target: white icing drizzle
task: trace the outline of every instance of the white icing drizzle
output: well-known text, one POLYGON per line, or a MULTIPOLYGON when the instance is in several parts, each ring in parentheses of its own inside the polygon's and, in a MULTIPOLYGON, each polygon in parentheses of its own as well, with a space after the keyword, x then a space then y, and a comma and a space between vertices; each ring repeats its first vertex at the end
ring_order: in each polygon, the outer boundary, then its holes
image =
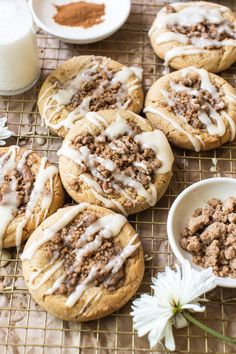
POLYGON ((99 129, 103 129, 103 124, 105 127, 109 124, 108 123, 105 118, 102 117, 102 116, 95 112, 88 112, 85 117, 86 119, 87 120, 98 127, 99 129))
POLYGON ((228 98, 228 101, 234 104, 236 104, 236 95, 229 93, 231 94, 228 93, 226 97, 226 101, 228 98))
POLYGON ((133 162, 133 166, 142 168, 143 170, 147 171, 147 165, 141 162, 133 162))
POLYGON ((31 276, 29 279, 29 287, 34 290, 38 289, 51 278, 53 274, 57 272, 62 266, 64 262, 64 260, 61 260, 51 266, 44 274, 40 280, 37 284, 34 284, 35 279, 43 272, 40 270, 39 270, 34 273, 33 272, 31 276))
POLYGON ((172 59, 179 56, 184 55, 192 55, 207 52, 209 52, 209 50, 203 49, 196 49, 196 47, 192 46, 178 46, 180 47, 175 47, 171 49, 166 52, 164 60, 164 64, 167 66, 172 59))
POLYGON ((235 138, 236 132, 236 128, 235 123, 233 119, 231 117, 226 111, 222 111, 221 113, 223 116, 228 122, 231 132, 231 136, 230 141, 233 141, 235 138))
POLYGON ((132 66, 131 68, 130 66, 130 68, 135 75, 139 81, 140 82, 142 81, 143 77, 143 68, 137 67, 132 66))
POLYGON ((10 222, 14 219, 14 215, 17 211, 17 197, 16 190, 17 182, 15 178, 12 178, 12 180, 9 185, 10 189, 10 191, 4 195, 3 195, 0 207, 1 222, 0 223, 0 248, 4 247, 3 246, 3 242, 4 234, 10 222))
POLYGON ((63 105, 66 105, 70 103, 71 100, 74 95, 74 91, 72 89, 62 90, 63 89, 59 90, 58 91, 54 96, 54 98, 59 104, 63 105))
POLYGON ((102 240, 103 238, 99 235, 97 235, 94 240, 88 243, 83 247, 77 250, 76 255, 76 265, 80 265, 84 257, 95 251, 99 249, 99 248, 102 244, 102 240))
POLYGON ((103 127, 99 120, 97 116, 100 116, 96 113, 94 112, 90 112, 86 114, 86 119, 96 126, 97 128, 101 130, 102 128, 103 130, 103 127), (96 114, 93 114, 94 113, 96 114))
MULTIPOLYGON (((53 195, 51 178, 58 172, 56 167, 52 166, 45 168, 47 158, 42 158, 38 174, 31 193, 30 198, 25 210, 24 217, 17 226, 16 233, 16 246, 19 247, 21 242, 23 230, 33 213, 36 205, 41 196, 47 181, 49 180, 51 185, 50 192, 41 200, 41 209, 45 211, 45 217, 51 204, 53 195)), ((17 187, 17 181, 15 177, 13 177, 9 185, 9 192, 3 194, 1 203, 0 204, 0 213, 3 217, 0 226, 0 247, 2 247, 4 234, 9 224, 14 218, 18 210, 17 187)), ((16 156, 19 151, 19 147, 15 146, 11 146, 5 154, 0 159, 0 184, 3 182, 4 176, 8 171, 16 169, 22 171, 28 157, 32 152, 32 150, 28 150, 24 151, 18 164, 16 160, 16 156)))
POLYGON ((116 73, 115 74, 112 80, 111 79, 112 84, 120 83, 123 84, 128 81, 130 77, 134 74, 134 71, 127 67, 123 67, 121 70, 116 73))
POLYGON ((114 274, 119 271, 122 266, 127 258, 140 246, 141 242, 135 243, 137 244, 132 244, 136 239, 137 238, 137 234, 135 235, 134 235, 126 247, 122 250, 121 254, 117 255, 118 256, 113 257, 113 259, 105 265, 104 270, 106 271, 111 270, 111 273, 114 274))
MULTIPOLYGON (((171 89, 177 92, 186 92, 191 95, 199 96, 199 91, 197 89, 193 89, 189 87, 186 87, 182 85, 176 83, 172 81, 170 81, 170 85, 171 89)), ((167 91, 163 89, 162 92, 166 99, 167 101, 169 98, 169 96, 167 91)))
POLYGON ((186 44, 187 43, 187 39, 185 35, 180 33, 170 32, 162 32, 158 37, 156 41, 158 45, 159 44, 160 44, 171 41, 176 41, 180 43, 186 44))
POLYGON ((70 308, 72 308, 77 302, 84 292, 86 290, 90 287, 92 286, 92 282, 96 279, 98 267, 93 266, 95 267, 92 267, 88 275, 83 281, 81 284, 78 284, 75 290, 67 299, 65 303, 66 306, 70 308))
MULTIPOLYGON (((98 250, 102 244, 102 239, 109 239, 118 235, 125 224, 126 224, 127 220, 123 215, 113 213, 99 218, 87 227, 78 240, 76 250, 75 248, 76 258, 74 265, 75 267, 79 265, 84 257, 88 256, 92 252, 98 250), (96 234, 96 237, 91 241, 89 241, 90 237, 96 234)), ((112 275, 118 272, 128 257, 132 255, 136 249, 140 246, 141 242, 133 244, 137 237, 137 233, 131 239, 127 245, 122 249, 120 253, 109 260, 109 261, 102 269, 97 265, 92 266, 87 277, 82 282, 78 284, 74 292, 70 294, 64 304, 68 307, 73 307, 86 290, 93 285, 98 276, 106 275, 107 283, 112 277, 112 275)), ((78 214, 86 209, 90 204, 84 203, 79 205, 71 207, 63 215, 51 228, 47 228, 43 230, 43 234, 41 238, 30 245, 23 253, 21 257, 22 260, 32 259, 36 252, 42 245, 51 240, 54 235, 73 220, 78 214)), ((64 260, 58 260, 58 253, 47 266, 34 271, 29 278, 29 287, 34 290, 38 289, 43 285, 57 272, 61 269, 64 263, 64 260), (34 282, 44 271, 44 273, 37 283, 34 282)), ((61 285, 66 278, 66 274, 62 273, 45 292, 44 296, 53 294, 61 285)), ((86 307, 90 302, 91 298, 85 303, 86 307)), ((97 296, 97 291, 92 297, 97 296)))
MULTIPOLYGON (((95 71, 99 66, 95 59, 91 65, 93 66, 87 68, 82 71, 73 79, 67 82, 65 88, 59 90, 55 93, 50 91, 56 87, 56 82, 52 87, 48 88, 40 98, 39 103, 45 100, 43 106, 42 119, 46 125, 54 129, 58 130, 62 128, 70 129, 74 124, 77 121, 84 117, 85 114, 90 111, 90 103, 93 98, 101 96, 105 92, 106 86, 110 84, 108 80, 104 80, 94 91, 91 95, 84 98, 79 105, 68 114, 64 119, 60 119, 57 123, 52 122, 59 117, 58 113, 63 111, 65 105, 69 104, 74 96, 80 89, 82 82, 87 81, 87 82, 95 80, 99 74, 95 71)), ((121 90, 114 94, 117 98, 116 108, 125 109, 126 110, 131 101, 129 97, 124 104, 120 104, 120 100, 123 96, 125 91, 131 92, 140 86, 135 85, 142 80, 142 69, 135 67, 127 68, 129 67, 123 67, 120 71, 116 72, 111 82, 111 84, 121 83, 121 90), (137 76, 132 82, 128 82, 132 75, 137 76)), ((107 60, 100 64, 100 65, 109 75, 112 74, 107 67, 107 60)))
MULTIPOLYGON (((155 205, 157 200, 157 191, 155 185, 149 182, 149 190, 146 190, 140 182, 126 175, 120 171, 114 162, 109 159, 103 159, 96 155, 91 153, 87 146, 82 146, 78 151, 74 149, 69 145, 68 141, 64 141, 61 148, 58 152, 58 156, 64 156, 70 159, 80 166, 87 166, 91 173, 91 177, 98 177, 102 180, 104 178, 96 168, 96 162, 98 162, 111 172, 115 180, 122 182, 122 185, 134 188, 139 196, 143 197, 147 202, 151 206, 155 205)), ((162 161, 162 165, 160 169, 157 173, 166 173, 170 171, 173 161, 173 155, 166 138, 162 133, 157 131, 144 133, 135 136, 136 142, 140 143, 143 149, 147 148, 152 148, 158 158, 162 161)), ((121 135, 128 133, 130 135, 134 135, 134 132, 125 120, 117 113, 116 120, 109 125, 101 134, 101 136, 107 136, 111 139, 114 139, 121 135)), ((105 206, 114 208, 114 203, 125 215, 126 213, 122 205, 113 199, 107 198, 102 189, 97 182, 84 174, 79 177, 92 188, 92 192, 99 200, 103 202, 105 206)), ((118 190, 135 205, 135 199, 125 191, 122 191, 120 187, 115 183, 113 183, 113 188, 118 190)), ((110 142, 114 149, 117 149, 114 143, 110 142)))
POLYGON ((65 303, 66 306, 70 308, 73 307, 83 294, 89 287, 93 286, 93 282, 96 278, 98 274, 101 274, 111 271, 111 274, 114 274, 119 271, 119 270, 122 266, 128 257, 130 257, 133 253, 140 245, 141 243, 139 242, 135 244, 131 244, 137 236, 136 234, 135 237, 133 237, 125 248, 123 248, 122 252, 118 255, 114 257, 106 264, 102 270, 98 271, 97 267, 96 266, 92 267, 88 275, 84 280, 82 283, 78 284, 75 290, 68 298, 65 303))
POLYGON ((147 202, 150 206, 154 206, 156 204, 157 198, 157 190, 154 184, 150 183, 149 184, 150 191, 146 190, 141 183, 128 176, 127 176, 122 173, 118 172, 114 172, 113 175, 116 181, 122 182, 123 185, 134 188, 139 196, 143 197, 147 202))
POLYGON ((81 174, 80 176, 80 180, 84 181, 87 185, 91 187, 91 190, 95 197, 103 203, 105 207, 110 208, 112 209, 116 207, 126 216, 127 216, 127 213, 125 209, 122 205, 122 204, 117 201, 113 199, 109 199, 105 197, 104 197, 102 188, 100 186, 94 179, 92 179, 90 175, 85 174, 81 174))
POLYGON ((189 73, 193 73, 193 72, 199 75, 201 79, 201 89, 204 90, 208 91, 214 98, 218 98, 219 96, 216 87, 212 84, 210 79, 209 74, 206 69, 199 69, 193 66, 186 68, 181 70, 181 76, 183 77, 189 74, 189 73))
POLYGON ((103 231, 102 237, 107 238, 113 237, 120 233, 121 230, 127 221, 127 220, 123 215, 117 214, 111 214, 105 216, 98 219, 88 227, 87 228, 85 232, 81 235, 77 245, 78 245, 79 248, 82 247, 88 242, 88 238, 96 233, 101 230, 103 231))
MULTIPOLYGON (((233 33, 231 28, 225 21, 225 17, 221 14, 226 11, 219 7, 207 7, 204 5, 197 6, 193 4, 192 6, 186 6, 181 9, 175 6, 175 9, 179 11, 172 13, 168 13, 164 10, 159 12, 149 32, 149 37, 155 33, 156 33, 156 42, 159 44, 174 41, 178 42, 187 46, 181 46, 173 48, 167 51, 165 55, 165 66, 175 57, 183 55, 190 55, 205 52, 208 46, 214 46, 217 48, 224 46, 236 46, 236 38, 221 41, 217 40, 194 36, 191 37, 191 45, 187 45, 189 43, 189 38, 184 34, 168 31, 168 27, 173 25, 190 27, 198 24, 206 20, 210 23, 219 25, 218 30, 219 32, 224 31, 229 34, 233 33)), ((172 4, 173 7, 176 4, 172 4)))
POLYGON ((89 308, 89 304, 93 301, 94 304, 100 297, 101 295, 101 293, 97 292, 91 292, 93 293, 89 296, 87 296, 87 298, 83 306, 79 312, 79 316, 83 314, 85 315, 87 311, 89 308))
POLYGON ((220 24, 224 19, 219 8, 217 7, 212 8, 208 7, 198 6, 186 6, 181 9, 177 12, 171 13, 161 12, 155 25, 157 30, 159 31, 167 28, 168 25, 176 25, 189 27, 197 24, 203 22, 201 21, 207 20, 213 24, 220 24))
POLYGON ((56 222, 55 222, 53 226, 49 228, 46 228, 43 232, 43 236, 38 240, 33 243, 28 247, 25 249, 21 256, 21 260, 28 260, 32 259, 32 258, 36 252, 42 245, 51 240, 52 237, 59 231, 74 219, 77 214, 83 211, 87 208, 88 204, 89 203, 82 203, 80 204, 72 207, 64 213, 62 217, 56 222))
POLYGON ((45 295, 51 295, 57 290, 58 290, 61 285, 65 279, 66 275, 65 277, 65 274, 61 275, 53 284, 52 287, 49 288, 45 293, 45 295))
POLYGON ((159 130, 155 130, 152 132, 144 132, 140 134, 135 136, 134 140, 141 145, 143 149, 148 148, 146 149, 151 149, 155 152, 162 164, 157 170, 157 174, 163 174, 167 173, 171 170, 174 159, 174 157, 172 151, 168 142, 165 135, 159 130))
POLYGON ((161 118, 165 120, 172 125, 175 129, 179 131, 188 137, 189 140, 192 144, 196 152, 199 152, 201 148, 201 142, 197 137, 192 134, 188 132, 178 123, 171 118, 166 114, 159 109, 154 107, 148 106, 149 107, 145 107, 144 112, 146 113, 150 113, 159 115, 161 118))
POLYGON ((120 135, 124 135, 125 133, 130 134, 134 133, 126 121, 117 113, 117 117, 115 121, 110 124, 103 133, 103 134, 111 139, 115 139, 116 138, 120 135))
MULTIPOLYGON (((209 103, 209 115, 206 114, 206 112, 201 110, 199 113, 199 120, 205 125, 208 132, 211 135, 223 136, 226 131, 226 126, 223 117, 227 121, 230 129, 231 135, 230 141, 233 141, 235 137, 236 131, 235 122, 225 110, 221 110, 219 114, 209 103)), ((210 79, 209 74, 206 70, 202 69, 198 69, 195 67, 189 67, 181 70, 180 71, 181 76, 184 77, 189 74, 194 72, 199 75, 201 80, 200 87, 203 90, 209 92, 214 99, 218 99, 220 97, 218 92, 216 88, 212 83, 210 79)), ((199 91, 193 88, 185 87, 184 85, 175 83, 170 80, 170 86, 172 91, 179 92, 185 92, 191 95, 199 96, 199 91)), ((179 131, 183 132, 183 128, 175 121, 168 117, 158 110, 158 114, 164 119, 171 123, 179 131)), ((200 146, 197 141, 197 144, 193 135, 186 132, 188 131, 184 130, 189 139, 192 143, 195 149, 195 151, 199 151, 200 146)), ((168 91, 161 89, 162 94, 169 106, 173 106, 173 101, 170 97, 168 91)), ((182 119, 184 123, 190 130, 194 129, 187 122, 185 117, 178 113, 177 116, 182 119)), ((147 107, 146 112, 155 113, 150 111, 151 107, 147 107)))
POLYGON ((19 148, 20 147, 15 146, 11 146, 6 153, 1 156, 0 159, 0 182, 2 182, 4 177, 5 173, 11 169, 15 168, 16 164, 15 159, 16 161, 16 153, 18 152, 19 148))
POLYGON ((97 250, 98 250, 102 243, 103 238, 109 239, 117 235, 121 230, 124 225, 127 221, 123 215, 117 214, 111 214, 100 218, 90 225, 82 235, 78 241, 77 246, 78 248, 76 252, 76 260, 75 265, 78 266, 81 262, 84 257, 97 250), (100 232, 93 241, 88 242, 89 237, 93 235, 98 232, 100 232))
MULTIPOLYGON (((40 166, 34 185, 33 189, 30 196, 30 199, 27 205, 25 213, 24 218, 18 225, 16 231, 16 246, 19 247, 21 243, 22 236, 23 230, 29 220, 32 216, 35 208, 39 200, 42 196, 45 186, 48 181, 52 182, 53 177, 58 173, 57 167, 53 166, 46 167, 47 159, 45 156, 41 160, 40 166)), ((44 212, 44 216, 46 216, 52 202, 53 196, 53 191, 51 187, 50 190, 43 198, 41 202, 41 211, 44 212)), ((35 228, 37 228, 39 222, 39 218, 36 223, 35 228)))
MULTIPOLYGON (((4 234, 10 222, 14 219, 14 215, 17 211, 17 195, 16 190, 17 182, 15 177, 13 177, 9 185, 9 191, 2 196, 2 200, 0 204, 0 213, 1 217, 0 230, 0 249, 3 245, 3 240, 4 234)), ((5 154, 0 157, 0 186, 3 181, 5 173, 12 169, 16 168, 16 155, 19 150, 18 146, 11 146, 5 154)))

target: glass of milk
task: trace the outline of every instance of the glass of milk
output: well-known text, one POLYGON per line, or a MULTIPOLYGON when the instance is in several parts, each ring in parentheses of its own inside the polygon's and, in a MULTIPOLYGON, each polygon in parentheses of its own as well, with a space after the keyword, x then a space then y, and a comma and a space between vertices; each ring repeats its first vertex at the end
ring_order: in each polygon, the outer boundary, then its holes
POLYGON ((0 95, 11 95, 23 93, 33 86, 39 78, 40 70, 36 41, 36 37, 30 12, 27 4, 25 0, 0 0, 0 95))

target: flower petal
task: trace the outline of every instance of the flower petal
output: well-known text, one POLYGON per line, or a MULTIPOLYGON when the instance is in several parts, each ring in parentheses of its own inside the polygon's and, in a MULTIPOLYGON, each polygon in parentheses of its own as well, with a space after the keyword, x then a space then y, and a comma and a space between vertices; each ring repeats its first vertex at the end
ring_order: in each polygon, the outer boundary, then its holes
POLYGON ((9 128, 4 125, 6 125, 7 119, 6 117, 2 117, 1 119, 0 117, 0 146, 2 146, 6 144, 6 142, 4 140, 9 138, 10 136, 14 135, 14 132, 11 131, 7 129, 9 128))
POLYGON ((151 347, 155 346, 164 336, 165 328, 168 321, 173 316, 172 311, 166 308, 160 307, 158 305, 155 297, 146 294, 137 299, 133 303, 131 315, 133 316, 134 328, 138 331, 138 335, 142 336, 148 333, 149 342, 151 347))
POLYGON ((190 304, 186 304, 182 306, 181 305, 181 309, 187 309, 191 311, 198 312, 204 312, 205 310, 205 306, 201 306, 201 305, 197 303, 194 303, 190 304))
POLYGON ((173 334, 171 321, 168 321, 168 322, 165 329, 165 345, 166 349, 170 351, 174 351, 175 349, 175 342, 173 334))
POLYGON ((198 303, 200 295, 212 289, 216 286, 216 278, 212 273, 212 268, 199 271, 192 267, 186 259, 181 266, 177 265, 175 271, 168 267, 165 268, 165 272, 159 273, 156 278, 152 278, 154 292, 154 296, 147 295, 143 295, 138 299, 134 301, 132 307, 133 311, 131 314, 133 317, 134 327, 138 332, 139 337, 147 334, 151 347, 161 340, 165 337, 167 349, 174 350, 175 346, 172 330, 172 323, 178 328, 186 327, 187 321, 180 312, 185 309, 197 312, 203 312, 206 308, 198 303))
POLYGON ((1 117, 0 120, 0 127, 4 127, 7 121, 7 118, 5 117, 1 117))
POLYGON ((196 298, 209 291, 216 287, 216 278, 213 274, 211 268, 204 269, 200 271, 192 267, 186 259, 182 264, 182 278, 180 296, 179 300, 181 305, 191 302, 193 302, 196 298))
POLYGON ((176 315, 173 320, 174 320, 174 324, 177 329, 179 329, 183 328, 187 326, 187 321, 184 316, 180 313, 176 315))

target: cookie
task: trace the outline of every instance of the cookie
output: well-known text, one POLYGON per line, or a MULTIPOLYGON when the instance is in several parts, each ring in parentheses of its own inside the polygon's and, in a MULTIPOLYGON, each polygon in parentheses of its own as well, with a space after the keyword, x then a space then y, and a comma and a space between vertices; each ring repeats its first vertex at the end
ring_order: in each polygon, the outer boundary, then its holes
POLYGON ((107 110, 87 113, 85 118, 80 121, 66 136, 62 146, 58 153, 59 157, 59 169, 62 182, 69 195, 77 202, 86 202, 106 207, 126 215, 136 213, 156 204, 166 190, 170 180, 173 160, 173 155, 165 135, 161 132, 152 128, 145 119, 131 112, 122 110, 107 110))
POLYGON ((209 2, 199 1, 175 3, 168 5, 161 9, 150 29, 149 34, 152 46, 155 52, 160 58, 165 60, 165 64, 177 69, 184 68, 193 65, 199 68, 203 68, 214 73, 220 72, 230 67, 236 61, 236 19, 231 10, 227 7, 209 2))
POLYGON ((155 82, 151 87, 146 97, 144 113, 145 111, 147 118, 155 128, 160 129, 167 137, 170 143, 178 147, 195 151, 208 150, 216 148, 227 142, 235 140, 236 106, 236 90, 227 82, 223 78, 208 72, 206 70, 193 67, 189 67, 164 76, 155 82))
POLYGON ((21 256, 25 282, 34 300, 44 309, 60 319, 68 321, 87 321, 101 318, 108 315, 122 307, 136 292, 141 282, 144 271, 144 258, 140 240, 134 229, 123 215, 117 214, 107 209, 85 203, 60 209, 41 224, 30 237, 21 256))
POLYGON ((30 150, 20 148, 17 146, 11 146, 7 148, 0 148, 0 213, 1 217, 0 222, 0 248, 6 248, 15 246, 19 247, 23 241, 25 241, 39 224, 48 216, 55 212, 58 208, 62 206, 64 202, 64 193, 57 167, 48 162, 46 157, 41 158, 37 153, 30 150))
POLYGON ((48 76, 41 89, 39 94, 38 105, 39 111, 44 122, 55 134, 64 137, 68 130, 89 111, 97 111, 103 109, 112 109, 116 108, 127 109, 137 113, 143 108, 143 92, 141 84, 142 78, 142 69, 135 67, 127 67, 107 57, 95 56, 78 56, 67 60, 48 76))

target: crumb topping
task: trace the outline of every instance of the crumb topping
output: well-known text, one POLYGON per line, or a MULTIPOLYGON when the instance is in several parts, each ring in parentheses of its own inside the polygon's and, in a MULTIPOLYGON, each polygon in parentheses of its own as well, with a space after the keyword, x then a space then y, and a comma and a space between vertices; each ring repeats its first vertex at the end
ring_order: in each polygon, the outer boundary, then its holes
MULTIPOLYGON (((74 111, 78 106, 85 105, 86 111, 98 111, 104 109, 126 108, 129 103, 128 95, 128 90, 127 85, 123 84, 120 82, 112 82, 112 80, 117 71, 110 69, 107 65, 103 63, 103 58, 96 57, 93 61, 91 66, 83 71, 82 75, 82 79, 78 89, 75 93, 71 99, 70 103, 66 105, 69 111, 74 111), (88 101, 84 102, 87 97, 88 101)), ((67 89, 64 85, 58 83, 58 88, 63 89, 67 89)))
POLYGON ((170 92, 170 96, 169 105, 176 115, 180 115, 185 118, 186 122, 190 124, 193 128, 198 129, 206 129, 206 125, 199 119, 199 112, 205 112, 207 116, 211 119, 213 124, 216 124, 216 121, 209 115, 212 108, 218 113, 225 108, 225 103, 222 97, 223 97, 218 87, 215 85, 218 94, 217 97, 212 97, 209 91, 203 90, 201 88, 201 79, 199 75, 195 73, 188 73, 187 75, 177 80, 173 80, 172 84, 172 88, 170 92), (184 88, 187 90, 179 90, 175 89, 175 85, 180 85, 184 88))
MULTIPOLYGON (((126 134, 112 140, 102 134, 96 138, 89 134, 78 135, 72 142, 72 147, 78 150, 85 145, 89 148, 91 154, 102 158, 111 160, 125 177, 130 177, 143 185, 145 189, 149 189, 149 184, 154 181, 156 171, 162 164, 160 160, 156 158, 155 152, 151 149, 142 149, 139 143, 135 142, 134 135, 138 134, 142 131, 133 123, 129 121, 129 125, 133 132, 133 134, 126 134)), ((134 200, 137 196, 137 192, 135 188, 126 186, 119 180, 115 177, 113 171, 109 170, 96 159, 94 166, 97 172, 92 171, 85 165, 82 173, 90 173, 102 189, 104 193, 112 197, 118 197, 121 195, 121 191, 125 190, 134 200)), ((78 191, 80 187, 80 183, 78 181, 74 181, 72 187, 78 191)), ((130 208, 133 204, 131 200, 126 199, 124 206, 130 208)))
MULTIPOLYGON (((175 24, 173 25, 168 25, 167 28, 172 32, 179 33, 187 36, 189 45, 196 45, 195 40, 203 39, 204 40, 208 40, 212 41, 211 45, 206 45, 203 47, 209 50, 219 48, 219 42, 230 39, 236 39, 236 32, 233 25, 229 20, 225 20, 220 23, 216 24, 210 23, 207 19, 195 25, 189 26, 183 26, 175 24), (217 41, 217 45, 213 42, 216 41, 217 41)), ((171 5, 172 10, 170 8, 167 12, 171 13, 176 12, 171 5)))
POLYGON ((183 233, 180 242, 181 247, 189 252, 193 255, 193 262, 198 265, 205 268, 212 266, 215 275, 223 277, 228 276, 235 278, 236 276, 236 197, 229 197, 223 202, 214 198, 208 201, 205 207, 196 209, 189 220, 183 233))
POLYGON ((109 276, 109 272, 104 272, 104 266, 116 255, 120 254, 121 250, 120 246, 116 243, 113 238, 108 239, 101 237, 102 229, 89 237, 88 242, 92 241, 96 238, 102 241, 101 246, 95 251, 88 252, 79 263, 76 259, 76 250, 78 250, 78 243, 82 234, 83 234, 87 227, 94 223, 98 218, 94 213, 86 211, 82 213, 69 224, 54 235, 51 241, 44 246, 47 255, 50 259, 57 254, 59 259, 64 260, 63 268, 66 276, 65 279, 55 293, 68 296, 75 291, 76 286, 84 280, 88 276, 89 272, 93 266, 97 266, 98 268, 98 275, 95 281, 95 286, 102 286, 114 290, 122 285, 124 280, 124 264, 119 271, 110 277, 109 276), (102 274, 99 274, 100 270, 103 270, 102 274))
MULTIPOLYGON (((0 204, 4 205, 5 201, 4 202, 4 197, 9 193, 11 193, 11 189, 10 187, 11 183, 16 183, 16 187, 17 205, 18 211, 17 209, 17 214, 20 214, 24 212, 29 201, 31 193, 35 180, 35 176, 32 171, 31 167, 36 161, 31 154, 27 159, 27 162, 23 166, 21 170, 16 169, 16 168, 8 170, 4 174, 2 182, 0 184, 0 204)), ((7 163, 8 159, 6 159, 5 164, 7 163)), ((8 201, 6 203, 7 204, 10 202, 8 201)))

